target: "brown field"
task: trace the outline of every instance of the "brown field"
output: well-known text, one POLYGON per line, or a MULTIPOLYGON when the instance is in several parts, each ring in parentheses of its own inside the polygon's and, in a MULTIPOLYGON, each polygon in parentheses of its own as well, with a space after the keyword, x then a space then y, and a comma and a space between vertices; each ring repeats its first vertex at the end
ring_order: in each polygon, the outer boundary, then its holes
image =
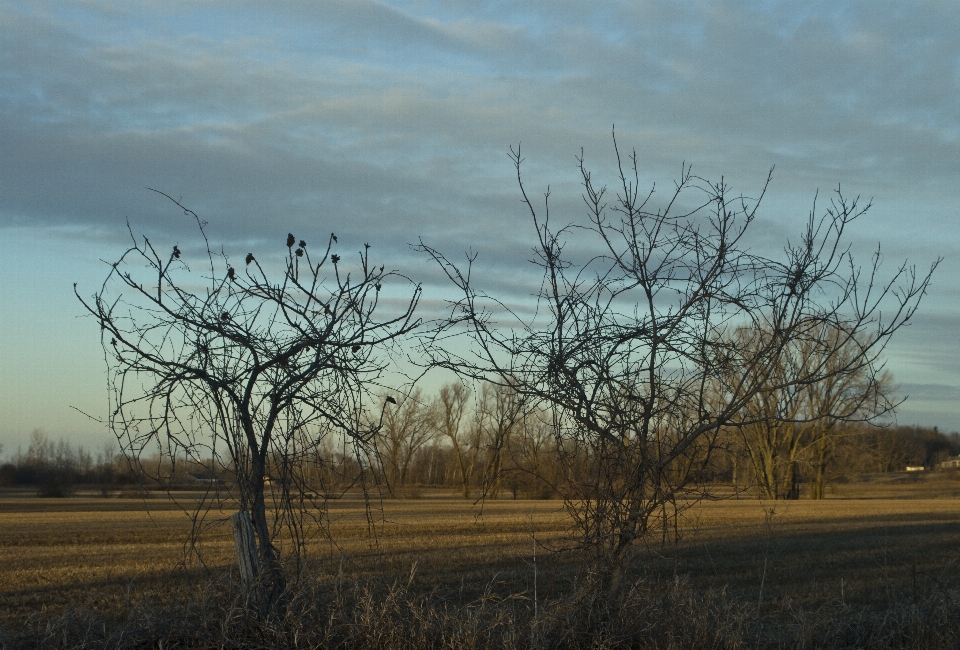
MULTIPOLYGON (((79 602, 97 609, 128 603, 131 598, 162 597, 162 584, 203 574, 203 568, 187 541, 191 531, 191 519, 183 510, 160 495, 149 499, 88 498, 44 499, 27 497, 0 498, 0 530, 5 531, 0 546, 5 560, 0 567, 0 610, 8 622, 41 610, 49 611, 79 602)), ((360 498, 347 498, 330 504, 327 531, 317 531, 310 543, 308 557, 313 574, 333 576, 344 572, 352 576, 408 571, 416 561, 418 577, 455 572, 479 576, 515 565, 533 552, 533 536, 542 541, 555 540, 562 534, 566 521, 560 501, 499 501, 478 505, 444 495, 409 501, 386 501, 367 504, 360 498)), ((227 519, 232 510, 209 513, 198 549, 204 565, 212 571, 227 570, 234 561, 233 539, 227 519)))
MULTIPOLYGON (((734 497, 697 504, 679 522, 679 541, 657 541, 639 552, 633 566, 635 579, 659 584, 681 581, 699 592, 718 591, 764 612, 879 606, 941 593, 952 602, 960 586, 960 481, 899 477, 843 484, 825 501, 766 502, 734 497)), ((43 499, 8 493, 0 497, 0 628, 15 629, 37 616, 55 616, 69 607, 81 607, 106 617, 146 603, 160 604, 178 595, 235 571, 227 508, 208 514, 199 550, 203 565, 186 541, 192 528, 189 516, 165 497, 43 499)), ((577 574, 574 556, 556 551, 566 544, 567 519, 560 501, 489 501, 479 505, 439 493, 418 499, 377 501, 367 506, 361 498, 346 498, 330 504, 327 529, 308 542, 306 573, 319 584, 348 580, 399 581, 421 591, 448 594, 463 603, 487 590, 530 599, 536 574, 538 598, 547 601, 572 592, 577 574)), ((190 495, 181 495, 184 504, 192 503, 190 495)))

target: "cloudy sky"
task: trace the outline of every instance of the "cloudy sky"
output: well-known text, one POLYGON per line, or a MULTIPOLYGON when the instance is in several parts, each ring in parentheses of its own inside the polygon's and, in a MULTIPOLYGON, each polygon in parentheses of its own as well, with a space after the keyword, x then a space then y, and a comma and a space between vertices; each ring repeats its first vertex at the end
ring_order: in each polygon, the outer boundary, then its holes
POLYGON ((818 190, 822 197, 839 187, 874 203, 856 229, 855 248, 867 254, 880 244, 889 273, 905 259, 925 270, 939 255, 944 258, 915 321, 888 348, 888 365, 908 399, 898 421, 960 430, 960 14, 950 2, 565 2, 401 1, 205 2, 102 0, 55 2, 8 0, 0 7, 0 442, 11 452, 36 428, 94 445, 108 438, 101 427, 80 412, 102 417, 106 409, 104 367, 97 329, 73 296, 72 284, 89 296, 128 241, 127 226, 164 244, 196 242, 182 214, 147 186, 173 194, 208 220, 211 238, 238 257, 250 250, 283 253, 287 231, 317 242, 335 230, 346 251, 371 243, 374 257, 424 283, 431 301, 445 295, 434 270, 408 246, 420 237, 455 256, 470 247, 479 253, 477 273, 487 287, 522 297, 532 232, 507 152, 521 144, 527 188, 536 195, 551 186, 555 220, 583 220, 576 156, 581 148, 598 181, 613 183, 611 134, 639 154, 643 182, 668 187, 686 161, 700 176, 723 180, 748 195, 759 191, 770 167, 777 167, 756 228, 769 242, 797 235, 818 190))

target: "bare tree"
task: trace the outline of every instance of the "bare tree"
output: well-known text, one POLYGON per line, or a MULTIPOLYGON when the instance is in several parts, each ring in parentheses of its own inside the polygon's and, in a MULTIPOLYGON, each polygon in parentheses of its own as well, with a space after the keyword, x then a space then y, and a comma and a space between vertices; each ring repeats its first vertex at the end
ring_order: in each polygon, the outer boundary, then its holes
POLYGON ((249 515, 256 536, 261 600, 268 608, 279 600, 286 584, 280 556, 282 531, 292 535, 292 554, 298 558, 302 546, 305 481, 302 470, 325 435, 340 435, 363 448, 375 431, 363 425, 362 414, 372 388, 387 366, 389 346, 418 326, 414 315, 421 289, 399 274, 372 265, 365 244, 356 263, 348 265, 336 251, 337 239, 332 233, 316 259, 305 242, 288 233, 282 270, 276 276, 250 252, 237 264, 225 254, 214 254, 197 214, 171 199, 197 225, 205 250, 193 261, 176 246, 159 249, 145 237, 139 240, 131 231, 131 247, 112 265, 101 288, 89 299, 76 295, 99 325, 109 372, 110 425, 132 459, 144 458, 151 450, 175 462, 182 459, 204 464, 220 483, 249 515), (409 292, 399 308, 387 309, 379 298, 388 282, 409 292))
POLYGON ((478 418, 483 449, 485 453, 483 479, 483 495, 496 499, 499 495, 503 476, 505 456, 515 430, 521 426, 525 415, 525 404, 522 395, 512 388, 486 383, 481 387, 478 407, 479 411, 478 418))
POLYGON ((473 473, 480 450, 480 441, 481 429, 477 413, 470 413, 470 405, 471 391, 458 381, 442 387, 434 403, 434 418, 438 436, 450 444, 455 463, 455 471, 459 480, 462 498, 470 498, 473 473))
POLYGON ((865 454, 868 460, 867 471, 881 473, 903 471, 906 465, 921 464, 925 462, 926 451, 920 440, 914 436, 910 435, 910 429, 906 427, 890 427, 886 428, 867 428, 862 435, 865 454))
MULTIPOLYGON (((778 364, 769 366, 754 366, 749 368, 752 372, 762 373, 764 377, 752 377, 751 381, 760 384, 767 383, 770 389, 757 391, 744 405, 740 414, 741 423, 736 429, 740 434, 743 450, 753 474, 753 483, 760 497, 770 499, 799 499, 799 473, 800 457, 803 450, 803 430, 799 423, 805 421, 804 402, 807 386, 791 380, 807 370, 798 355, 789 353, 797 350, 795 345, 787 345, 780 351, 778 364)), ((743 328, 735 332, 735 344, 748 358, 765 346, 765 333, 743 328)), ((733 366, 729 369, 734 376, 741 372, 740 367, 733 366)))
POLYGON ((809 450, 809 461, 812 471, 810 497, 814 499, 824 499, 828 468, 840 439, 852 429, 848 425, 854 423, 875 423, 892 414, 902 401, 893 399, 894 384, 892 376, 876 363, 854 365, 848 372, 835 372, 863 354, 862 349, 870 344, 855 338, 846 338, 846 342, 837 347, 834 342, 844 334, 833 329, 825 332, 808 358, 812 362, 821 363, 826 371, 823 381, 807 386, 803 393, 803 408, 807 419, 802 428, 809 450), (820 341, 826 341, 826 348, 831 354, 821 359, 820 341))
MULTIPOLYGON (((765 369, 771 389, 758 392, 745 406, 741 416, 745 423, 739 427, 744 453, 750 461, 759 495, 771 499, 799 499, 799 473, 801 466, 809 466, 812 472, 811 498, 823 499, 827 467, 842 431, 841 423, 874 422, 892 413, 899 404, 892 399, 892 378, 883 369, 878 357, 880 348, 871 348, 872 341, 864 335, 853 337, 832 325, 817 323, 811 332, 805 332, 783 350, 778 367, 765 369)), ((748 354, 767 334, 742 329, 737 334, 739 346, 748 354)))
POLYGON ((733 194, 724 182, 710 183, 684 167, 678 182, 658 208, 653 207, 653 190, 641 194, 636 153, 624 162, 613 139, 620 171, 616 201, 608 207, 606 187, 598 186, 579 157, 589 224, 553 226, 548 191, 542 211, 535 208, 522 183, 520 150, 512 151, 520 189, 536 232, 535 261, 544 274, 534 317, 526 321, 501 302, 478 291, 471 275, 472 257, 462 269, 430 245, 422 244, 461 293, 446 322, 424 348, 435 363, 476 379, 512 386, 528 399, 550 405, 558 414, 554 433, 561 459, 569 466, 568 509, 577 525, 579 547, 593 551, 589 586, 616 594, 635 542, 672 526, 677 512, 703 492, 702 481, 719 432, 730 424, 745 424, 743 409, 752 399, 791 383, 806 384, 871 363, 889 337, 912 316, 931 278, 904 264, 882 283, 879 277, 879 254, 865 270, 855 265, 845 242, 847 226, 866 210, 839 193, 820 217, 813 211, 800 241, 786 244, 784 258, 777 260, 750 252, 743 239, 756 214, 767 185, 756 199, 733 194), (857 358, 838 368, 816 367, 780 382, 767 381, 787 347, 817 324, 832 325, 854 337, 869 331, 870 341, 857 358), (472 342, 471 355, 458 354, 455 347, 436 348, 440 336, 465 331, 472 342), (747 354, 730 333, 743 327, 766 333, 747 354))
POLYGON ((391 396, 383 396, 382 425, 375 418, 371 423, 371 428, 379 428, 379 434, 375 439, 376 451, 388 486, 393 490, 403 490, 409 482, 411 465, 416 454, 434 439, 436 432, 428 404, 423 401, 421 389, 416 389, 398 402, 391 396))
POLYGON ((510 480, 513 492, 522 491, 529 498, 545 498, 555 493, 559 484, 558 456, 555 444, 553 419, 550 413, 539 409, 529 409, 524 412, 520 425, 511 437, 509 449, 513 475, 510 480))

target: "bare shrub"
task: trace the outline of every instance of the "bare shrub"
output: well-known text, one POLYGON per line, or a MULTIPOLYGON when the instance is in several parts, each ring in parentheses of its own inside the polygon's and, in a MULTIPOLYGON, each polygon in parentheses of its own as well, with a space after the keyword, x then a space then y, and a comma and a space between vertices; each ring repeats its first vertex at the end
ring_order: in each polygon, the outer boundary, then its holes
POLYGON ((669 535, 679 512, 707 492, 712 456, 726 427, 750 425, 756 419, 743 408, 761 397, 850 375, 873 364, 886 341, 913 316, 931 278, 904 263, 887 278, 880 278, 880 255, 861 269, 850 254, 848 227, 869 208, 839 192, 818 216, 816 203, 801 237, 785 245, 782 258, 766 257, 753 252, 745 241, 771 177, 755 198, 734 194, 724 181, 713 182, 694 176, 687 166, 659 206, 653 204, 654 191, 640 193, 637 154, 624 161, 613 139, 619 171, 617 196, 610 199, 579 157, 588 223, 555 223, 547 192, 542 208, 535 208, 523 185, 520 149, 512 152, 521 194, 535 230, 534 262, 543 273, 539 294, 527 320, 477 287, 470 256, 462 268, 432 246, 421 244, 461 294, 422 351, 434 363, 470 378, 512 388, 530 402, 552 410, 555 447, 567 477, 567 507, 577 526, 577 546, 588 552, 592 581, 584 586, 616 595, 634 544, 652 535, 669 535), (794 346, 827 329, 843 335, 815 342, 824 360, 848 348, 853 353, 837 366, 812 362, 783 377, 774 372, 794 346), (460 336, 468 342, 439 349, 436 342, 460 336), (734 333, 751 331, 748 347, 734 333))
POLYGON ((76 295, 99 327, 108 370, 111 405, 109 423, 138 473, 165 486, 185 462, 204 472, 209 497, 195 513, 195 535, 205 528, 206 505, 234 498, 250 518, 256 538, 263 593, 256 598, 269 610, 285 592, 285 578, 280 559, 281 532, 291 540, 288 552, 296 559, 310 534, 308 513, 323 513, 322 504, 304 496, 326 493, 322 441, 333 436, 353 444, 355 457, 362 458, 376 429, 364 420, 364 405, 375 398, 371 388, 386 369, 392 344, 418 326, 413 316, 421 290, 402 275, 373 264, 366 244, 352 264, 337 253, 337 238, 332 233, 314 258, 306 242, 288 234, 282 270, 277 277, 251 253, 235 263, 226 253, 214 254, 198 215, 171 199, 197 226, 203 252, 192 260, 175 245, 159 251, 149 239, 132 236, 130 248, 112 265, 101 288, 88 299, 76 295), (383 308, 380 289, 392 283, 410 296, 396 307, 383 308))

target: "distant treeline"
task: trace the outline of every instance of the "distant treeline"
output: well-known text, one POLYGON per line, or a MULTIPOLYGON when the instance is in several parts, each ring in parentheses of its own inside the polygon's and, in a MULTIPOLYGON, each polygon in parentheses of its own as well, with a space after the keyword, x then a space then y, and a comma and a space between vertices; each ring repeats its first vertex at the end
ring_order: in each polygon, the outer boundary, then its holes
MULTIPOLYGON (((552 498, 564 495, 571 463, 558 460, 570 450, 558 449, 550 413, 526 408, 508 390, 490 389, 475 391, 454 383, 428 398, 419 390, 395 404, 384 396, 382 412, 368 417, 370 425, 379 427, 372 445, 363 452, 345 444, 335 434, 319 435, 311 455, 275 462, 268 470, 271 482, 311 495, 374 485, 387 494, 416 498, 424 488, 453 490, 465 498, 552 498), (296 473, 283 465, 292 461, 299 464, 296 473), (287 476, 297 476, 295 486, 287 476)), ((20 449, 0 466, 0 487, 34 487, 42 496, 65 496, 77 488, 107 491, 128 488, 186 488, 228 486, 235 480, 232 468, 215 460, 179 459, 160 454, 131 465, 115 443, 106 443, 94 452, 34 430, 26 451, 20 449)), ((937 428, 838 424, 831 429, 829 456, 822 470, 823 484, 858 475, 904 471, 907 466, 935 469, 944 461, 960 454, 960 433, 941 433, 937 428)), ((799 484, 815 484, 824 455, 815 453, 819 439, 806 439, 804 430, 785 437, 781 447, 757 448, 752 437, 731 429, 719 440, 702 483, 727 484, 769 498, 799 498, 799 484), (785 487, 764 483, 771 466, 785 487), (756 462, 762 456, 768 465, 756 462)))
POLYGON ((41 496, 66 496, 75 486, 112 486, 131 485, 136 483, 136 477, 121 453, 116 442, 107 442, 94 452, 81 445, 75 446, 63 439, 55 441, 41 431, 35 430, 31 435, 27 450, 20 449, 0 466, 0 487, 35 486, 41 496))

